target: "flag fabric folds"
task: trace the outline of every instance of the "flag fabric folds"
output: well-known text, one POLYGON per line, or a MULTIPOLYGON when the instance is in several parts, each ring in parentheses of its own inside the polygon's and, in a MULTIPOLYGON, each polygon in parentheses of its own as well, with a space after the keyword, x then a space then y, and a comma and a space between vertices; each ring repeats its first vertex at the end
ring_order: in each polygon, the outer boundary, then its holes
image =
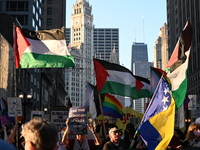
POLYGON ((110 116, 114 118, 118 118, 122 119, 124 115, 123 111, 122 110, 123 107, 121 103, 117 100, 115 96, 109 94, 105 94, 103 105, 102 107, 103 111, 103 115, 110 116))
POLYGON ((93 120, 96 119, 97 115, 97 111, 96 106, 94 100, 94 86, 92 84, 88 83, 86 89, 86 99, 85 104, 86 108, 89 108, 89 110, 91 117, 93 120))
POLYGON ((96 86, 92 85, 93 84, 88 83, 86 89, 86 96, 85 105, 88 110, 89 110, 91 117, 93 120, 97 118, 101 113, 101 111, 100 106, 101 108, 100 104, 98 96, 98 94, 96 86))
POLYGON ((1 106, 2 116, 6 115, 7 117, 8 115, 8 104, 1 96, 1 106))
POLYGON ((176 103, 177 110, 178 108, 179 110, 184 101, 187 89, 187 87, 188 65, 190 52, 192 37, 192 27, 189 21, 187 21, 182 33, 179 38, 174 50, 168 63, 166 69, 168 74, 167 75, 169 78, 171 82, 172 86, 172 95, 176 103))
POLYGON ((149 80, 146 79, 141 77, 135 76, 133 75, 131 71, 124 67, 114 63, 110 63, 110 62, 97 59, 94 59, 94 68, 96 76, 97 89, 100 94, 110 93, 113 94, 124 96, 131 97, 135 99, 146 97, 150 97, 149 84, 150 84, 149 80))
POLYGON ((167 79, 167 74, 164 70, 150 66, 150 93, 151 97, 152 97, 156 89, 161 77, 164 76, 162 77, 166 77, 165 78, 170 85, 170 81, 168 77, 167 79))
POLYGON ((74 59, 70 54, 68 51, 64 35, 64 28, 60 29, 43 30, 37 31, 32 31, 24 29, 20 29, 19 27, 15 26, 14 47, 15 45, 15 62, 16 68, 61 68, 74 67, 74 59))
POLYGON ((94 91, 93 93, 94 89, 94 86, 92 84, 88 83, 87 82, 86 91, 86 95, 85 104, 86 108, 89 107, 90 103, 90 100, 94 98, 94 91))
POLYGON ((173 98, 171 95, 171 91, 166 80, 162 77, 155 94, 154 95, 144 116, 140 126, 139 126, 138 130, 142 138, 147 145, 148 146, 148 150, 165 150, 167 147, 174 133, 174 128, 175 108, 175 103, 173 98))

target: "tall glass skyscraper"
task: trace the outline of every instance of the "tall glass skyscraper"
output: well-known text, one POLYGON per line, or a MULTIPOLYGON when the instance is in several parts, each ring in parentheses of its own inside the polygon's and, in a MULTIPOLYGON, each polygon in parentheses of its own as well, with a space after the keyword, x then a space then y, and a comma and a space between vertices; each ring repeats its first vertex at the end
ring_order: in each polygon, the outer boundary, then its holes
POLYGON ((133 73, 133 65, 134 63, 139 61, 144 62, 148 62, 148 57, 147 48, 147 44, 141 43, 133 42, 132 47, 131 62, 131 70, 133 73))

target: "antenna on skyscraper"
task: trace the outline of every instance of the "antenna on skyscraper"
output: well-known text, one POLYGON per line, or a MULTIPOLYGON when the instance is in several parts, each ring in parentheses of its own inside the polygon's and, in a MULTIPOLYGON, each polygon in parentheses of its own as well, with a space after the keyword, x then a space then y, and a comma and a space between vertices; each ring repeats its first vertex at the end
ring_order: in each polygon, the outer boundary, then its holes
POLYGON ((145 39, 144 32, 144 15, 143 17, 143 43, 145 43, 145 39))
POLYGON ((135 25, 134 28, 134 41, 136 44, 136 34, 135 25))

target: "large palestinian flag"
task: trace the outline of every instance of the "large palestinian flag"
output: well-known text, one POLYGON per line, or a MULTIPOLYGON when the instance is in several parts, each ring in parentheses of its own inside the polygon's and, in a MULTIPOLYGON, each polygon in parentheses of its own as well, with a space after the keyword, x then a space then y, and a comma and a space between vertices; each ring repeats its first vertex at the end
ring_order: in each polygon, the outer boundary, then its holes
POLYGON ((146 79, 138 76, 134 76, 131 71, 124 67, 114 63, 110 63, 110 62, 97 59, 94 59, 94 68, 96 76, 97 89, 100 94, 109 93, 124 96, 131 97, 135 99, 147 97, 150 97, 149 84, 150 84, 149 80, 146 79))
POLYGON ((39 31, 31 31, 23 29, 19 29, 21 28, 15 26, 15 34, 14 38, 15 44, 15 60, 16 68, 59 68, 74 67, 74 59, 70 54, 67 49, 66 42, 64 36, 64 28, 60 29, 43 30, 39 31))
POLYGON ((189 21, 187 21, 185 26, 181 34, 174 50, 168 63, 166 71, 168 73, 167 75, 171 82, 172 88, 172 95, 175 101, 177 109, 179 109, 183 103, 186 95, 188 81, 187 76, 188 78, 188 65, 190 52, 192 37, 192 27, 189 21))

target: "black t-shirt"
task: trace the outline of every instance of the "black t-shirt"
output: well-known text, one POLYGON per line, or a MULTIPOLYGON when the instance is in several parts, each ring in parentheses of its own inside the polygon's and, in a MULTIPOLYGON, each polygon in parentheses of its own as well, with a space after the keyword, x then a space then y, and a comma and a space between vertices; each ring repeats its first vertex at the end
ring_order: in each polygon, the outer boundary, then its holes
POLYGON ((123 141, 121 139, 118 145, 116 145, 110 141, 106 142, 103 148, 103 150, 122 150, 126 149, 126 147, 123 141))

